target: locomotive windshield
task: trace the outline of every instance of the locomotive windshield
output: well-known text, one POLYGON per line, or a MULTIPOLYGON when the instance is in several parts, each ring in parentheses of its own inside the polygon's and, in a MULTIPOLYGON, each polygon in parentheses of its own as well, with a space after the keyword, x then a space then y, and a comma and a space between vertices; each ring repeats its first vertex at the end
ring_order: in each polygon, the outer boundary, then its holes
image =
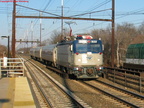
POLYGON ((89 52, 96 53, 102 52, 102 49, 100 44, 82 44, 78 43, 77 45, 76 43, 76 47, 75 51, 79 53, 85 53, 89 52))

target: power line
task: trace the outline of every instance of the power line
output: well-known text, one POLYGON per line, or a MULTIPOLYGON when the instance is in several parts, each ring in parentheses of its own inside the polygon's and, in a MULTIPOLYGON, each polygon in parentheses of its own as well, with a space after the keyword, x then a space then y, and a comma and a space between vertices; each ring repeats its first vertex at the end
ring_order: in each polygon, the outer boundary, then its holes
POLYGON ((101 7, 106 4, 110 2, 111 2, 111 0, 107 0, 97 5, 91 9, 90 9, 86 12, 90 12, 101 7))
POLYGON ((40 10, 28 7, 17 4, 15 5, 26 8, 37 11, 44 13, 51 14, 49 15, 59 16, 60 18, 60 15, 55 14, 48 12, 47 12, 40 10))
POLYGON ((97 11, 89 12, 80 14, 69 16, 71 17, 78 16, 82 16, 88 14, 96 13, 105 11, 110 10, 112 9, 110 8, 111 9, 106 9, 97 11))

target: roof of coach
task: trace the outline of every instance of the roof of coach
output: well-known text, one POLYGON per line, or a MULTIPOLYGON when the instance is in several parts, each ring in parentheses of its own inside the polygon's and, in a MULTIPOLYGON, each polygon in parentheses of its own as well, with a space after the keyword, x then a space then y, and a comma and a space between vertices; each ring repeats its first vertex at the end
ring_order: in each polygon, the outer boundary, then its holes
POLYGON ((57 46, 61 45, 72 44, 73 42, 74 41, 70 41, 62 40, 61 42, 57 44, 57 46))
POLYGON ((42 49, 49 48, 53 47, 51 48, 53 48, 57 46, 57 44, 52 44, 50 45, 42 46, 42 49))
POLYGON ((126 55, 126 58, 132 58, 135 59, 133 58, 138 59, 144 59, 144 54, 143 56, 144 52, 144 43, 141 43, 137 44, 130 44, 128 47, 126 55))
POLYGON ((128 47, 128 49, 139 48, 143 48, 144 47, 144 43, 140 43, 136 44, 130 44, 128 47))

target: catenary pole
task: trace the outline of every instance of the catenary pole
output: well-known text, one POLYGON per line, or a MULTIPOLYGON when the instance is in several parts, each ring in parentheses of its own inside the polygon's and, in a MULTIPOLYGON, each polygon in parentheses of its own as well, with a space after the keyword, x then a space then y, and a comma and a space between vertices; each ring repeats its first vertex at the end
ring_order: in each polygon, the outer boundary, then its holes
POLYGON ((64 10, 63 11, 64 5, 64 0, 61 0, 61 18, 62 16, 61 21, 61 40, 62 40, 64 35, 63 30, 63 22, 64 10))
POLYGON ((111 66, 114 67, 114 54, 115 56, 114 47, 114 41, 115 35, 114 37, 115 33, 115 0, 112 0, 112 38, 110 39, 112 39, 111 52, 111 66))
POLYGON ((12 24, 12 57, 15 58, 15 50, 16 38, 15 39, 16 35, 15 37, 16 33, 15 35, 16 31, 15 29, 16 25, 15 27, 16 23, 16 0, 13 0, 13 11, 12 24))

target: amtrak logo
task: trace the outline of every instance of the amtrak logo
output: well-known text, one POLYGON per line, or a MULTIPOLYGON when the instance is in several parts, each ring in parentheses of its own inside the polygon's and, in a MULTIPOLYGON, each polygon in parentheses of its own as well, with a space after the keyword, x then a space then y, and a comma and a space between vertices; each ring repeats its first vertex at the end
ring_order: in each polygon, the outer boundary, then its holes
POLYGON ((87 59, 90 60, 92 59, 92 56, 88 56, 87 59))

